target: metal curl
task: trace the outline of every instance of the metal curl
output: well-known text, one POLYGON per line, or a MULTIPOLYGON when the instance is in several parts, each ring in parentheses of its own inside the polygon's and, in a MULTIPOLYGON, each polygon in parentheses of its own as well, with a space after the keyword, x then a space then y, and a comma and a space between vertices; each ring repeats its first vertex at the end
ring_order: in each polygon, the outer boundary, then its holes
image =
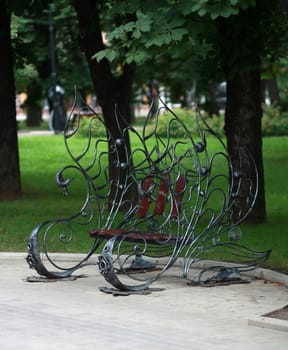
POLYGON ((52 278, 67 276, 86 264, 91 255, 95 253, 102 241, 106 240, 98 262, 100 271, 107 281, 120 290, 143 290, 160 277, 172 266, 179 257, 183 257, 182 276, 188 278, 190 270, 194 263, 202 257, 211 252, 217 251, 229 254, 230 258, 246 263, 247 268, 253 268, 267 259, 269 252, 256 252, 240 245, 242 234, 237 225, 243 221, 252 210, 258 190, 258 175, 254 160, 243 148, 239 148, 239 164, 233 166, 225 144, 210 127, 197 106, 195 108, 194 133, 190 133, 187 126, 164 102, 152 119, 150 110, 141 131, 137 128, 130 125, 115 105, 115 123, 117 137, 112 134, 102 117, 87 106, 89 117, 88 125, 85 136, 78 137, 81 132, 82 107, 78 95, 68 117, 64 133, 65 146, 73 165, 63 167, 56 175, 56 184, 67 194, 79 177, 85 182, 86 190, 82 204, 76 213, 66 218, 60 218, 47 221, 33 230, 29 240, 27 261, 30 267, 36 269, 39 274, 52 278), (84 259, 75 265, 66 268, 54 261, 50 252, 49 241, 50 237, 67 248, 79 233, 92 228, 97 233, 84 259), (154 268, 144 273, 131 271, 130 261, 140 257, 148 260, 154 268), (105 127, 105 135, 96 135, 94 127, 95 122, 105 127), (125 142, 129 135, 133 135, 135 147, 131 151, 125 142), (169 118, 163 134, 160 128, 159 117, 169 118), (182 132, 183 138, 175 140, 172 136, 175 126, 182 132), (213 137, 219 147, 215 153, 210 153, 210 142, 213 137), (143 189, 143 184, 147 178, 153 178, 153 183, 147 188, 143 189), (50 271, 41 256, 40 249, 48 263, 57 271, 50 271), (73 147, 74 140, 82 141, 81 146, 73 147), (250 169, 249 178, 246 177, 245 168, 250 169), (72 177, 67 170, 75 170, 72 177), (139 215, 142 203, 145 208, 139 215), (241 201, 246 203, 246 207, 241 206, 241 201), (180 178, 185 179, 185 184, 181 183, 180 178))

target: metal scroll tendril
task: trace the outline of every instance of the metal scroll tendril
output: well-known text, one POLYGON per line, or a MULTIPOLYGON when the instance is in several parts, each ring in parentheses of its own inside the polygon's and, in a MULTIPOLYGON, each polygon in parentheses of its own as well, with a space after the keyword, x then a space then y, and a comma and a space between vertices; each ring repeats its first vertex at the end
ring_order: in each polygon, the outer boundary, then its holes
POLYGON ((258 189, 258 176, 255 163, 247 150, 239 144, 239 161, 234 169, 224 142, 209 126, 198 107, 194 108, 195 118, 189 122, 189 128, 163 101, 156 115, 148 113, 142 129, 129 125, 115 105, 115 122, 118 136, 114 137, 101 116, 83 103, 76 93, 73 108, 67 119, 64 134, 65 147, 73 164, 62 167, 56 176, 56 182, 66 195, 72 196, 76 193, 83 204, 69 217, 46 221, 33 230, 29 240, 27 262, 40 274, 54 279, 67 276, 88 263, 88 259, 105 240, 98 262, 100 271, 106 280, 118 289, 129 291, 145 290, 165 273, 180 257, 182 262, 181 276, 195 283, 203 283, 203 278, 212 271, 220 271, 222 267, 217 264, 194 277, 190 276, 191 267, 200 260, 219 257, 235 262, 237 271, 254 268, 266 260, 270 251, 260 252, 241 245, 242 232, 238 225, 244 220, 253 208, 258 189), (80 262, 68 267, 55 262, 49 252, 60 246, 68 247, 73 240, 85 241, 88 230, 97 232, 86 254, 80 262), (133 147, 129 148, 126 142, 128 135, 133 142, 133 147), (243 170, 247 168, 251 170, 247 179, 243 170), (174 138, 175 130, 182 135, 174 138))
POLYGON ((106 198, 109 193, 105 192, 105 187, 108 183, 108 172, 107 157, 108 151, 102 151, 102 147, 107 148, 107 139, 105 134, 96 140, 92 133, 95 128, 105 128, 101 116, 85 105, 79 94, 75 93, 74 103, 72 109, 67 118, 64 133, 64 141, 67 152, 71 159, 73 164, 65 166, 56 174, 56 183, 63 191, 64 195, 73 197, 77 193, 77 200, 83 201, 81 206, 75 209, 75 212, 64 218, 59 218, 48 220, 42 223, 33 230, 28 241, 28 255, 26 259, 30 267, 34 269, 41 275, 51 278, 61 278, 69 276, 75 271, 83 266, 87 265, 90 257, 101 243, 100 239, 91 240, 86 255, 77 262, 71 263, 71 266, 63 265, 61 261, 56 261, 53 251, 69 251, 69 247, 76 238, 80 241, 86 240, 88 228, 94 227, 95 223, 102 224, 102 214, 104 210, 101 200, 106 198), (89 120, 83 130, 81 122, 88 114, 89 120), (99 179, 101 175, 101 182, 99 179))

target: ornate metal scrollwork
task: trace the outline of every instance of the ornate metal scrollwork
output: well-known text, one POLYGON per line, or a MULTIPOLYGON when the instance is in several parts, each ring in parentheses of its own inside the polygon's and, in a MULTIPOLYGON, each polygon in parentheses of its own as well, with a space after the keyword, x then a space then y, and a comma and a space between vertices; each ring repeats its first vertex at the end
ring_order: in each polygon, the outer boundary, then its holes
POLYGON ((258 176, 254 161, 246 150, 239 144, 239 162, 235 170, 223 141, 212 131, 196 106, 195 110, 194 133, 189 132, 188 128, 176 114, 164 104, 153 119, 148 115, 141 130, 128 124, 115 109, 115 122, 118 129, 115 137, 100 116, 89 108, 90 117, 86 123, 80 122, 83 116, 76 102, 74 108, 67 120, 64 135, 65 146, 73 164, 60 170, 57 175, 57 184, 66 194, 70 193, 78 179, 82 179, 82 186, 78 188, 84 193, 79 211, 68 217, 47 221, 33 230, 29 240, 27 263, 37 272, 50 278, 58 278, 66 276, 85 265, 104 239, 106 242, 98 260, 99 269, 104 278, 118 289, 129 291, 146 290, 151 283, 163 276, 166 271, 174 265, 177 259, 182 258, 182 277, 193 280, 189 275, 191 267, 200 259, 207 259, 210 253, 227 257, 235 262, 239 270, 254 268, 268 258, 269 251, 259 252, 243 247, 240 243, 243 234, 238 226, 252 210, 258 190, 258 176), (68 267, 63 267, 54 261, 49 252, 49 245, 51 241, 66 247, 77 237, 82 234, 88 232, 95 238, 83 259, 78 263, 68 267), (143 265, 135 270, 135 264, 140 258, 146 261, 143 265), (182 137, 173 138, 174 128, 182 132, 182 137), (133 148, 128 147, 126 143, 128 135, 133 142, 133 148), (50 267, 57 271, 52 271, 45 266, 42 254, 50 267), (247 167, 251 170, 248 178, 243 171, 247 167), (162 119, 169 119, 163 126, 162 119), (240 205, 244 200, 247 206, 240 205), (73 141, 78 145, 73 147, 73 141))

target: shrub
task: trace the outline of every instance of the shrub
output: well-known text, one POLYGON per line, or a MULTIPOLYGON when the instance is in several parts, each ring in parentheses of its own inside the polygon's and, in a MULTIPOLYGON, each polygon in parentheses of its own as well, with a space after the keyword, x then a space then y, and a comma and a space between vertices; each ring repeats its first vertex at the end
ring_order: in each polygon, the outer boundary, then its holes
MULTIPOLYGON (((288 112, 281 112, 279 107, 263 105, 262 130, 263 136, 281 136, 288 135, 288 112)), ((188 128, 191 133, 196 133, 195 111, 188 109, 175 109, 174 111, 177 116, 181 119, 188 128)), ((204 112, 203 114, 204 119, 211 129, 219 135, 224 136, 224 115, 222 112, 219 116, 215 116, 211 118, 204 112)), ((168 113, 164 112, 159 118, 159 126, 158 130, 161 136, 165 136, 167 132, 167 127, 169 122, 172 116, 168 113)), ((176 123, 170 125, 171 136, 178 137, 183 136, 183 131, 177 127, 176 123)))
MULTIPOLYGON (((170 112, 165 111, 162 115, 159 116, 158 126, 157 131, 160 136, 167 136, 167 129, 169 125, 170 136, 175 137, 183 137, 183 129, 179 128, 179 124, 170 122, 173 117, 170 112)), ((177 109, 173 109, 173 111, 183 122, 188 129, 189 132, 193 134, 197 133, 196 114, 195 110, 190 109, 178 108, 177 109)), ((220 135, 224 135, 224 115, 216 116, 212 117, 214 118, 209 118, 207 114, 203 111, 202 115, 205 121, 211 129, 215 132, 220 135)))
MULTIPOLYGON (((277 136, 288 135, 288 112, 281 112, 279 107, 271 106, 267 106, 263 106, 262 130, 263 136, 277 136)), ((183 129, 179 128, 179 124, 171 121, 173 119, 173 115, 169 111, 165 111, 159 115, 157 131, 160 136, 165 137, 167 134, 167 129, 169 125, 170 136, 175 138, 179 137, 183 137, 183 129)), ((97 119, 86 116, 81 116, 81 120, 79 134, 86 136, 88 135, 88 129, 90 128, 94 136, 106 136, 105 128, 102 122, 97 119)), ((172 110, 184 123, 190 133, 195 134, 197 130, 195 110, 184 108, 176 108, 172 110)), ((204 119, 210 128, 220 136, 224 136, 224 113, 222 113, 218 116, 209 117, 207 113, 201 112, 204 119)), ((156 119, 152 119, 149 125, 149 129, 152 129, 156 119)))
POLYGON ((92 117, 88 115, 89 116, 81 116, 81 118, 78 133, 80 134, 79 135, 87 137, 90 129, 90 131, 93 136, 100 137, 104 137, 106 136, 106 132, 104 124, 98 118, 94 117, 92 117))
POLYGON ((263 136, 277 136, 288 135, 288 113, 286 112, 281 112, 279 107, 272 106, 268 106, 264 105, 263 108, 262 129, 263 136))

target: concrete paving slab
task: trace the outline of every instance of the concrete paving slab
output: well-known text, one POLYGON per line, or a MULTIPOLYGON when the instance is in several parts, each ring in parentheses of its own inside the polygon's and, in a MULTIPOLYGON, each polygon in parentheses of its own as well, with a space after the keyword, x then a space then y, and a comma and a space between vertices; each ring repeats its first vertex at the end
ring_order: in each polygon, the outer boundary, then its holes
POLYGON ((80 271, 85 277, 73 280, 33 283, 26 281, 27 277, 37 275, 35 271, 29 269, 24 259, 26 254, 0 254, 1 273, 0 278, 0 349, 9 350, 59 349, 63 350, 94 349, 132 349, 151 350, 188 349, 199 350, 203 349, 264 350, 268 349, 287 350, 288 333, 275 329, 251 326, 248 321, 286 305, 288 298, 288 290, 283 284, 276 282, 268 282, 262 279, 254 279, 248 284, 221 286, 210 288, 194 287, 188 286, 184 280, 168 277, 152 285, 166 290, 146 295, 114 296, 100 292, 99 288, 108 285, 98 271, 96 266, 87 266, 80 271))

